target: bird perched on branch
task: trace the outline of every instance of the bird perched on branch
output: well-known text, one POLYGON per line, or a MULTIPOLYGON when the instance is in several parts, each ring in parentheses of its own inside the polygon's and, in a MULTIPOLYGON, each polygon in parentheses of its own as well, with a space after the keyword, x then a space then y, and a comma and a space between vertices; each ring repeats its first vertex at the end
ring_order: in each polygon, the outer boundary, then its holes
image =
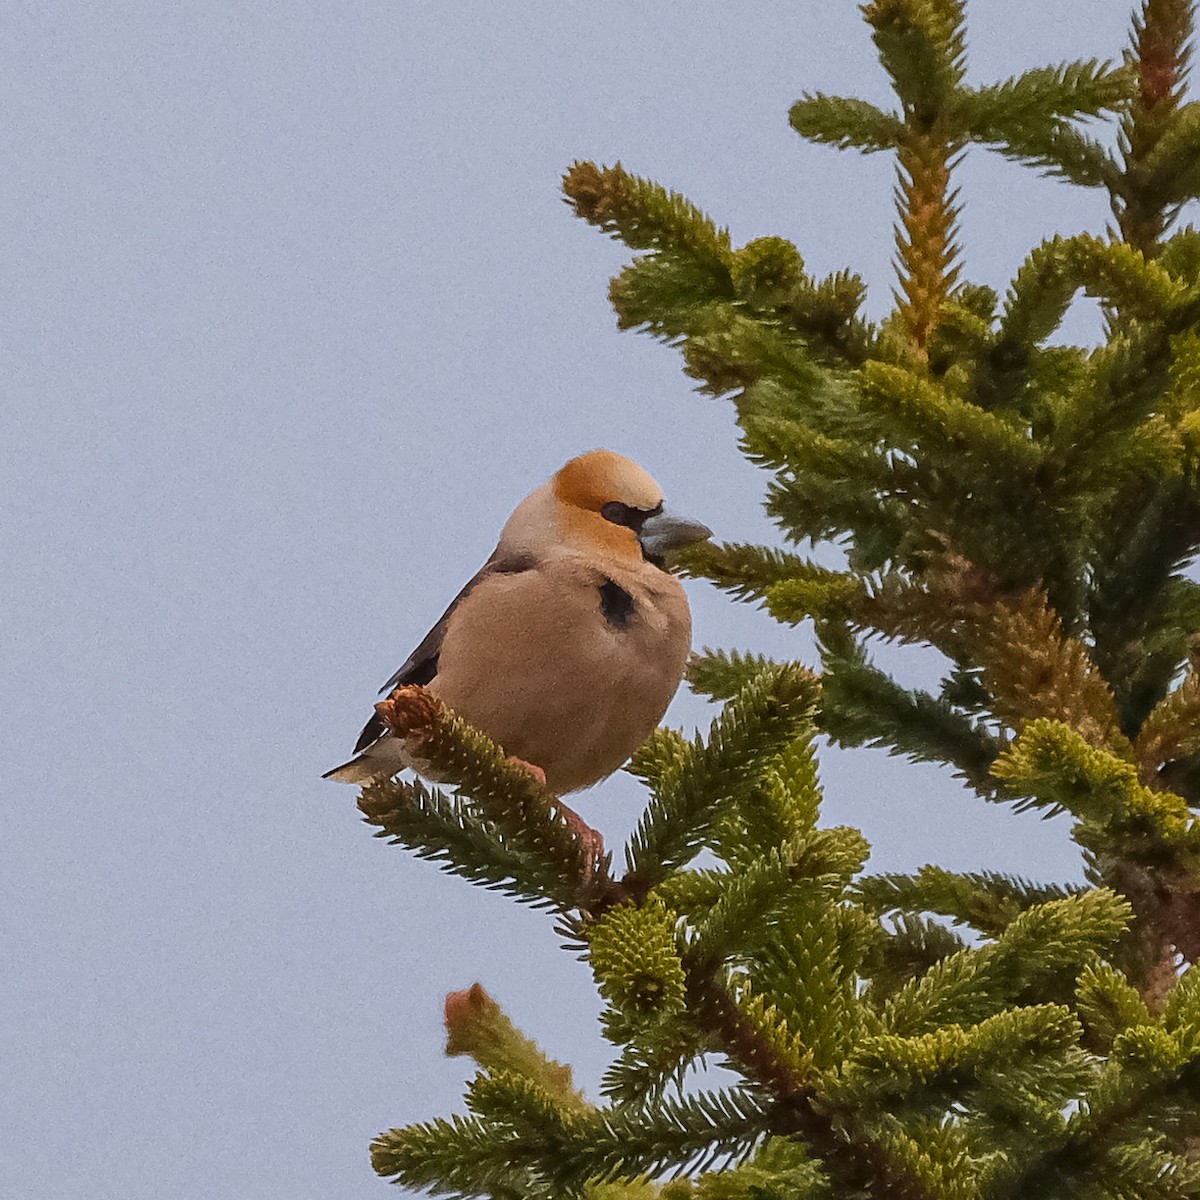
MULTIPOLYGON (((707 527, 664 511, 661 489, 639 465, 611 451, 597 450, 572 459, 517 507, 504 527, 496 550, 381 691, 419 684, 514 757, 544 776, 546 787, 558 797, 589 786, 618 769, 658 725, 682 678, 690 648, 691 616, 681 584, 664 569, 664 554, 712 535, 707 527)), ((363 728, 352 760, 328 772, 325 778, 363 784, 417 764, 377 712, 363 728)))

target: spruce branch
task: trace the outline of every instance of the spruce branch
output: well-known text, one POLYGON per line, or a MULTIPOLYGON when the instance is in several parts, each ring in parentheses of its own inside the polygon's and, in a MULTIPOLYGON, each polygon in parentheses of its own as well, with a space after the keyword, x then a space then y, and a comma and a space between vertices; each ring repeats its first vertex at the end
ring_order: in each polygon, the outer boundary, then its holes
POLYGON ((1154 1018, 1137 990, 1122 973, 1110 964, 1098 962, 1087 966, 1080 976, 1075 1004, 1091 1049, 1109 1054, 1118 1036, 1135 1026, 1152 1024, 1154 1018))
POLYGON ((622 1023, 619 1028, 607 1025, 613 1040, 623 1040, 624 1044, 618 1056, 605 1072, 600 1088, 601 1094, 617 1105, 643 1107, 656 1103, 668 1089, 680 1087, 687 1069, 704 1050, 708 1038, 689 1020, 659 1023, 646 1037, 622 1023))
POLYGON ((1189 224, 1176 232, 1165 240, 1158 261, 1177 278, 1194 283, 1200 282, 1200 234, 1193 225, 1189 224))
MULTIPOLYGON (((473 836, 477 867, 489 828, 501 846, 495 869, 505 872, 519 867, 514 849, 526 865, 522 880, 528 879, 529 864, 535 859, 545 881, 544 898, 564 909, 594 902, 608 885, 606 866, 595 862, 594 848, 580 837, 568 811, 525 766, 507 758, 491 740, 451 712, 421 686, 403 686, 376 706, 382 719, 426 775, 454 783, 461 795, 467 797, 479 820, 462 819, 431 800, 422 808, 411 805, 416 793, 409 793, 408 826, 421 821, 427 826, 430 854, 438 853, 438 841, 453 835, 454 823, 473 836)), ((404 799, 403 790, 368 791, 369 818, 404 799)), ((401 833, 399 820, 392 821, 398 837, 412 837, 414 848, 426 845, 422 832, 401 833)))
MULTIPOLYGON (((846 412, 830 412, 822 408, 787 418, 751 410, 742 412, 740 421, 743 431, 743 452, 758 465, 780 472, 807 475, 811 473, 828 480, 858 480, 864 488, 875 489, 887 478, 890 465, 884 455, 861 443, 870 433, 869 418, 846 412), (843 426, 837 436, 818 430, 817 425, 828 427, 843 426)), ((779 409, 777 402, 769 408, 779 409)))
POLYGON ((1147 156, 1143 167, 1146 193, 1157 196, 1168 213, 1173 213, 1178 207, 1200 195, 1200 167, 1197 160, 1200 156, 1200 104, 1192 103, 1181 106, 1167 129, 1147 156))
POLYGON ((1078 286, 1073 273, 1068 239, 1057 236, 1043 242, 1030 253, 1014 278, 1007 296, 997 340, 995 353, 1010 358, 1045 340, 1060 326, 1078 286))
POLYGON ((1156 485, 1144 478, 1121 489, 1114 501, 1093 578, 1088 607, 1095 661, 1113 688, 1124 729, 1137 731, 1166 693, 1188 656, 1190 640, 1200 627, 1200 586, 1181 574, 1194 549, 1200 512, 1183 480, 1163 481, 1156 485))
MULTIPOLYGON (((846 840, 841 840, 836 831, 827 831, 818 837, 816 830, 822 796, 813 739, 795 739, 768 765, 754 803, 726 816, 724 824, 731 825, 736 821, 747 858, 757 861, 764 853, 773 853, 777 847, 781 855, 801 840, 803 853, 820 848, 829 851, 828 859, 840 861, 842 869, 856 860, 859 849, 851 834, 845 833, 846 840), (820 838, 834 838, 836 842, 822 842, 820 838)), ((732 853, 726 861, 735 866, 739 860, 732 853)))
POLYGON ((1114 189, 1119 183, 1119 167, 1104 144, 1061 122, 1050 122, 1021 126, 1013 126, 1000 137, 980 137, 1003 156, 1038 170, 1048 177, 1060 179, 1080 187, 1114 189))
POLYGON ((1119 439, 1126 438, 1139 422, 1155 413, 1170 388, 1173 335, 1193 329, 1200 320, 1200 302, 1189 297, 1144 325, 1123 326, 1119 332, 1091 354, 1085 385, 1076 389, 1076 398, 1059 430, 1064 446, 1072 436, 1070 455, 1075 462, 1095 462, 1094 455, 1109 451, 1118 462, 1124 460, 1119 439))
POLYGON ((1035 1187, 1039 1194, 1051 1197, 1079 1195, 1082 1189, 1131 1179, 1141 1190, 1116 1194, 1147 1196, 1178 1195, 1193 1197, 1200 1194, 1200 1172, 1181 1158, 1162 1154, 1164 1132, 1192 1133, 1197 1127, 1197 1106, 1200 1102, 1200 1067, 1194 1046, 1156 1026, 1135 1026, 1122 1035, 1086 1105, 1068 1118, 1060 1134, 1044 1154, 1028 1155, 993 1194, 997 1200, 1022 1200, 1035 1187), (1157 1190, 1177 1182, 1185 1185, 1181 1192, 1157 1190))
POLYGON ((747 315, 739 305, 714 303, 704 309, 705 325, 689 335, 682 345, 685 373, 702 383, 700 390, 716 396, 732 393, 746 394, 762 380, 779 382, 798 398, 811 397, 812 403, 823 407, 834 385, 825 369, 815 361, 810 349, 800 337, 789 332, 781 322, 765 322, 747 315))
POLYGON ((872 0, 862 8, 883 64, 903 110, 903 125, 895 134, 898 174, 896 245, 898 253, 899 315, 919 360, 927 358, 927 345, 958 274, 956 233, 957 206, 949 184, 952 167, 965 142, 953 108, 962 88, 966 56, 963 0, 872 0))
POLYGON ((795 1029, 778 1006, 771 1002, 767 990, 756 992, 748 976, 742 974, 737 980, 737 1003, 742 1014, 764 1044, 770 1047, 781 1062, 790 1063, 797 1076, 812 1075, 814 1065, 822 1061, 827 1064, 837 1055, 830 1055, 828 1046, 822 1046, 805 1037, 806 1029, 795 1029))
POLYGON ((568 1134, 573 1114, 564 1111, 544 1089, 526 1076, 502 1070, 479 1073, 467 1088, 466 1101, 469 1110, 494 1129, 504 1130, 517 1152, 514 1157, 553 1153, 568 1134))
POLYGON ((826 1178, 801 1145, 789 1138, 773 1137, 767 1139, 750 1160, 728 1171, 700 1176, 695 1180, 678 1180, 666 1185, 661 1192, 661 1200, 783 1200, 828 1200, 829 1195, 826 1178))
POLYGON ((714 269, 727 267, 731 251, 728 231, 720 229, 698 208, 680 195, 646 179, 630 174, 619 163, 605 168, 590 162, 575 162, 563 178, 563 189, 566 199, 578 216, 624 242, 633 250, 678 253, 714 269))
POLYGON ((897 496, 865 490, 853 479, 828 477, 816 472, 792 475, 788 472, 768 485, 766 511, 797 541, 806 538, 820 540, 835 537, 840 531, 853 530, 856 538, 848 550, 851 568, 866 571, 880 569, 897 556, 898 547, 903 547, 909 534, 910 506, 897 496))
POLYGON ((904 109, 907 123, 923 126, 933 122, 962 84, 965 68, 965 29, 963 0, 873 0, 862 8, 864 17, 872 27, 872 36, 882 64, 904 109))
POLYGON ((968 925, 986 935, 996 937, 1023 912, 1034 906, 1066 898, 1080 889, 1051 884, 1037 884, 1021 878, 993 872, 956 873, 928 864, 915 875, 897 873, 864 877, 857 881, 855 891, 869 907, 880 912, 905 910, 911 913, 930 912, 951 918, 955 923, 968 925))
POLYGON ((778 584, 799 583, 816 589, 837 588, 837 581, 845 580, 850 591, 858 591, 858 585, 840 572, 831 570, 793 553, 774 548, 753 545, 709 542, 682 552, 676 564, 685 576, 706 579, 738 600, 763 602, 778 584))
POLYGON ((898 153, 896 203, 899 218, 895 233, 899 282, 898 312, 920 358, 925 356, 928 343, 936 327, 943 307, 959 275, 957 233, 957 193, 950 189, 950 176, 962 147, 961 139, 938 130, 909 138, 898 153))
POLYGON ((1120 243, 1107 243, 1089 235, 1078 235, 1064 242, 1070 262, 1082 287, 1088 294, 1109 304, 1127 316, 1144 320, 1160 319, 1190 299, 1191 292, 1137 247, 1120 243))
POLYGON ((1083 187, 1102 187, 1113 185, 1119 170, 1104 146, 1072 126, 1069 121, 1098 116, 1117 107, 1130 96, 1133 80, 1129 69, 1112 70, 1109 64, 1091 60, 1033 69, 999 84, 961 91, 956 103, 958 118, 973 140, 987 143, 1006 156, 1083 187))
POLYGON ((884 1028, 895 1035, 911 1037, 951 1024, 974 1024, 1030 996, 1065 1002, 1074 994, 1078 973, 1098 954, 1112 948, 1130 920, 1129 905, 1110 891, 1099 888, 1031 907, 1015 918, 995 941, 979 948, 963 950, 935 964, 923 976, 904 985, 888 1002, 883 1013, 884 1028))
POLYGON ((1109 62, 1092 59, 1034 68, 998 84, 963 90, 958 97, 957 107, 972 135, 982 140, 1001 140, 1009 129, 1018 130, 1057 121, 1097 117, 1115 108, 1130 96, 1134 81, 1129 68, 1114 69, 1109 62))
POLYGON ((728 700, 738 693, 752 678, 766 670, 781 666, 762 655, 737 651, 715 650, 705 647, 701 653, 693 654, 688 666, 687 681, 693 691, 716 700, 728 700))
MULTIPOLYGON (((956 1104, 974 1105, 972 1090, 1003 1090, 1005 1069, 1019 1061, 1026 1070, 1037 1065, 1039 1059, 1051 1059, 1056 1068, 1076 1045, 1082 1032, 1075 1014, 1067 1006, 1050 1004, 1007 1010, 970 1026, 954 1024, 908 1038, 887 1034, 861 1040, 831 1090, 836 1101, 868 1120, 877 1120, 898 1111, 935 1118, 956 1104)), ((1042 1077, 1048 1091, 1055 1091, 1051 1063, 1043 1063, 1042 1077)))
POLYGON ((357 804, 368 824, 380 827, 376 835, 414 851, 418 857, 438 863, 442 870, 538 907, 550 904, 564 910, 573 906, 574 892, 564 886, 561 874, 548 866, 544 859, 496 825, 486 820, 466 801, 429 788, 419 780, 376 781, 363 789, 357 804))
POLYGON ((448 1035, 445 1052, 447 1056, 469 1055, 484 1072, 520 1077, 534 1084, 556 1103, 576 1112, 590 1111, 591 1107, 573 1085, 571 1068, 549 1058, 534 1041, 521 1033, 481 984, 475 982, 469 988, 447 994, 445 1002, 444 1020, 448 1035))
POLYGON ((587 929, 588 953, 601 995, 622 1015, 624 1027, 633 1031, 676 1018, 682 1014, 685 1000, 684 971, 676 945, 675 929, 678 917, 655 897, 639 905, 624 902, 609 910, 587 929))
POLYGON ((376 1173, 411 1188, 427 1190, 430 1194, 515 1200, 537 1195, 529 1169, 515 1162, 509 1141, 480 1119, 457 1115, 382 1133, 370 1144, 371 1162, 376 1173))
POLYGON ((574 1194, 582 1184, 688 1170, 703 1171, 719 1161, 742 1162, 770 1132, 770 1101, 751 1089, 732 1089, 677 1098, 665 1098, 652 1108, 620 1106, 600 1110, 585 1124, 581 1124, 572 1143, 564 1147, 553 1167, 553 1182, 568 1194, 574 1194))
POLYGON ((571 1143, 576 1128, 596 1112, 572 1085, 570 1069, 549 1059, 535 1043, 522 1034, 478 983, 446 997, 447 1055, 469 1054, 483 1069, 467 1090, 467 1103, 472 1115, 414 1125, 381 1133, 372 1145, 372 1163, 377 1173, 413 1187, 465 1196, 499 1196, 505 1200, 529 1197, 549 1199, 557 1195, 549 1181, 550 1167, 571 1143))
POLYGON ((1109 688, 1081 639, 1064 635, 1061 621, 1040 591, 1033 590, 1014 600, 976 609, 974 621, 963 627, 963 635, 975 660, 982 666, 982 682, 993 699, 993 712, 1016 730, 1039 717, 1057 721, 1075 730, 1085 741, 1095 746, 1109 748, 1121 758, 1132 757, 1132 748, 1122 730, 1109 688))
POLYGON ((988 411, 957 397, 949 387, 902 367, 875 361, 866 365, 860 378, 860 392, 864 409, 888 421, 898 449, 913 450, 920 447, 927 453, 947 457, 955 453, 970 453, 995 463, 1002 470, 1027 472, 1039 464, 1042 452, 1032 443, 1022 425, 1012 418, 988 411))
POLYGON ((919 978, 937 963, 967 948, 964 939, 945 925, 933 919, 909 912, 898 912, 890 919, 881 923, 886 935, 878 941, 863 969, 870 983, 863 997, 877 1011, 901 988, 914 979, 919 978))
POLYGON ((709 261, 659 253, 638 258, 610 281, 609 298, 617 317, 618 329, 639 329, 669 343, 692 334, 701 334, 713 327, 712 313, 724 311, 711 306, 727 304, 735 298, 728 270, 709 261))
POLYGON ((1137 75, 1137 92, 1121 125, 1123 170, 1112 197, 1113 209, 1122 238, 1150 258, 1158 252, 1162 237, 1176 216, 1178 201, 1158 190, 1170 178, 1167 160, 1159 154, 1155 174, 1147 170, 1162 142, 1178 129, 1178 115, 1189 62, 1194 10, 1191 0, 1144 0, 1139 14, 1134 17, 1132 36, 1132 62, 1137 75))
POLYGON ((710 967, 694 966, 689 972, 689 1009, 703 1027, 711 1031, 733 1064, 777 1100, 768 1110, 770 1132, 797 1137, 820 1163, 834 1184, 887 1200, 938 1200, 937 1196, 895 1160, 882 1147, 857 1134, 852 1113, 843 1111, 831 1113, 812 1087, 810 1076, 782 1055, 735 1003, 726 989, 713 975, 710 967))
POLYGON ((772 236, 755 238, 733 254, 730 266, 731 279, 735 296, 744 304, 764 314, 774 314, 801 290, 811 286, 805 273, 803 259, 793 243, 784 238, 772 236))
POLYGON ((1060 722, 1040 718, 1028 723, 1011 746, 997 759, 992 771, 1010 790, 1031 796, 1037 803, 1067 809, 1077 818, 1076 839, 1092 850, 1109 851, 1120 848, 1122 854, 1137 860, 1157 859, 1162 848, 1172 846, 1182 850, 1192 845, 1192 822, 1187 803, 1172 792, 1153 791, 1139 782, 1134 764, 1090 743, 1078 732, 1060 722))
POLYGON ((816 707, 818 684, 814 675, 793 666, 766 672, 746 686, 713 723, 707 743, 655 735, 634 757, 629 769, 649 784, 652 797, 626 851, 631 874, 651 885, 696 854, 721 809, 753 791, 769 759, 801 733, 816 707))
MULTIPOLYGON (((843 413, 842 395, 836 393, 828 407, 793 417, 769 416, 756 411, 742 412, 743 450, 750 459, 777 472, 769 490, 768 511, 785 530, 790 541, 830 539, 846 528, 856 530, 856 542, 849 552, 854 566, 876 545, 880 562, 892 557, 910 522, 906 493, 912 489, 912 466, 878 444, 877 419, 856 403, 857 413, 843 413)), ((813 391, 814 398, 823 402, 831 399, 828 392, 813 391)))
POLYGON ((1044 242, 1031 253, 1013 281, 993 354, 1009 361, 1025 347, 1042 341, 1058 328, 1074 295, 1080 290, 1134 317, 1154 320, 1174 310, 1188 299, 1190 290, 1157 263, 1147 259, 1137 247, 1104 241, 1091 235, 1081 234, 1068 238, 1056 237, 1044 242))
POLYGON ((788 297, 782 311, 785 318, 804 338, 811 350, 825 353, 832 367, 857 367, 868 357, 876 336, 874 328, 858 315, 866 297, 865 285, 859 276, 848 270, 842 270, 819 280, 804 278, 788 297))
POLYGON ((1200 756, 1200 674, 1194 664, 1177 688, 1168 694, 1157 704, 1141 727, 1134 744, 1142 781, 1151 786, 1164 786, 1169 778, 1171 765, 1200 756))
POLYGON ((744 995, 759 995, 773 1010, 803 1063, 834 1071, 872 1019, 858 998, 859 981, 880 941, 879 925, 860 910, 828 898, 799 903, 780 913, 778 933, 756 951, 749 963, 744 995))
POLYGON ((825 667, 822 688, 822 705, 818 720, 821 729, 842 746, 874 746, 919 762, 943 762, 953 766, 955 773, 986 799, 998 799, 991 765, 1005 745, 983 724, 954 709, 950 704, 921 690, 904 688, 890 676, 871 665, 851 639, 827 637, 823 655, 825 667))
POLYGON ((775 849, 750 859, 726 877, 716 901, 693 923, 688 952, 700 958, 726 962, 752 960, 768 946, 784 937, 797 918, 807 925, 830 914, 824 911, 825 904, 840 898, 851 877, 860 871, 870 852, 865 840, 856 829, 843 828, 796 834, 775 849))
POLYGON ((803 137, 811 141, 835 146, 841 149, 853 148, 865 153, 897 149, 904 139, 904 124, 900 118, 862 100, 818 93, 806 93, 790 108, 789 119, 792 127, 803 137))

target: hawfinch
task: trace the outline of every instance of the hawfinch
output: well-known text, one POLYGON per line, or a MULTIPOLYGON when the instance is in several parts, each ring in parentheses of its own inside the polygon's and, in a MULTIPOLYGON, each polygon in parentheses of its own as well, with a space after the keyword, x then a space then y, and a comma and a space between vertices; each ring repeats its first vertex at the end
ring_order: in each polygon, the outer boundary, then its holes
MULTIPOLYGON (((518 506, 503 528, 497 548, 382 690, 419 684, 512 755, 544 773, 547 789, 559 796, 588 787, 618 769, 658 725, 682 678, 690 648, 691 616, 682 586, 662 565, 668 551, 712 536, 708 527, 664 512, 660 486, 637 464, 611 451, 597 450, 573 459, 518 506)), ((375 714, 361 732, 353 758, 324 777, 357 784, 393 775, 411 763, 402 744, 375 714)))

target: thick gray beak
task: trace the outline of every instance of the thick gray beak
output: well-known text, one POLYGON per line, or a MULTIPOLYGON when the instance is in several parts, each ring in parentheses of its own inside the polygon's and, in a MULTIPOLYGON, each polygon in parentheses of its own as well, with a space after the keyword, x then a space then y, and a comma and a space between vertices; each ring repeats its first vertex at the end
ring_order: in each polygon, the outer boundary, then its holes
POLYGON ((646 518, 641 525, 639 537, 647 558, 661 559, 670 551, 712 537, 712 530, 701 523, 677 516, 665 510, 646 518))

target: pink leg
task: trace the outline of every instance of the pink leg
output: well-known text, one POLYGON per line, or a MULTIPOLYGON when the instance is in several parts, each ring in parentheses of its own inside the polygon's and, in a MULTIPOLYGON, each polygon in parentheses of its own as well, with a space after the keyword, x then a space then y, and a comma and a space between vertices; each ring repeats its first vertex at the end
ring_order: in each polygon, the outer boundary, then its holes
POLYGON ((556 798, 557 807, 567 821, 584 851, 587 865, 587 879, 591 881, 606 853, 603 837, 599 831, 592 827, 574 810, 556 798))
POLYGON ((533 776, 538 783, 544 788, 546 785, 546 777, 543 769, 534 764, 515 756, 509 756, 506 761, 524 770, 533 776))
MULTIPOLYGON (((587 877, 589 881, 595 874, 606 853, 602 835, 559 798, 555 797, 556 805, 566 820, 584 850, 587 866, 587 877)), ((544 770, 536 765, 515 756, 509 756, 507 761, 525 770, 533 776, 541 786, 545 787, 546 779, 544 770)))

